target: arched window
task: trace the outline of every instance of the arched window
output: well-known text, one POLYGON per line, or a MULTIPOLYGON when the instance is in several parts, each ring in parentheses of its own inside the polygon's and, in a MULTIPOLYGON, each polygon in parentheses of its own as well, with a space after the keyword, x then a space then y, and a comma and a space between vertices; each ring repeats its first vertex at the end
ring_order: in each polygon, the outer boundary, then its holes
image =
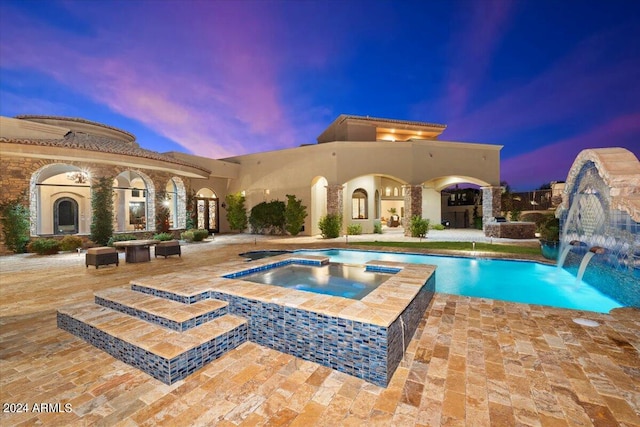
POLYGON ((64 197, 55 201, 54 206, 54 234, 74 234, 78 233, 78 204, 73 198, 64 197))
POLYGON ((352 197, 352 219, 368 219, 368 213, 367 209, 368 201, 368 196, 366 191, 362 188, 358 188, 353 192, 352 197))

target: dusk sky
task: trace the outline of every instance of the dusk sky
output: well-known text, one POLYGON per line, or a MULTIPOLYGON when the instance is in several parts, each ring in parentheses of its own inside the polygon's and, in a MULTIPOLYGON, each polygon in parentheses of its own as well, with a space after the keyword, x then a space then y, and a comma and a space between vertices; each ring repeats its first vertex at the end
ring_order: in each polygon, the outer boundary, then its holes
POLYGON ((317 137, 340 113, 441 123, 448 125, 440 140, 502 144, 501 176, 516 190, 532 190, 552 180, 564 180, 575 157, 583 148, 623 146, 640 158, 640 0, 549 0, 311 1, 202 1, 193 0, 67 1, 3 0, 0 5, 0 115, 34 114, 77 117, 114 126, 133 133, 141 147, 161 152, 180 151, 217 158, 315 143, 317 137))

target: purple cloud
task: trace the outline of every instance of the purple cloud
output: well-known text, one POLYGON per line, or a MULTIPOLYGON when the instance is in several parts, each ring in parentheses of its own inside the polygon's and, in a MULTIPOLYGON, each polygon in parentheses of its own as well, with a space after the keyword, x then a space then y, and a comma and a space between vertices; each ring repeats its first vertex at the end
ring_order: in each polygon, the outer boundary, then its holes
MULTIPOLYGON (((175 17, 193 23, 187 36, 178 42, 166 37, 167 32, 158 33, 156 26, 170 25, 174 17, 171 8, 157 8, 149 18, 134 26, 125 19, 121 27, 115 28, 109 19, 93 21, 104 22, 90 37, 81 37, 19 17, 11 25, 18 26, 5 33, 11 35, 3 42, 1 52, 4 63, 11 68, 36 70, 125 116, 139 121, 196 154, 221 157, 255 151, 257 147, 297 145, 295 130, 289 120, 290 114, 283 101, 279 79, 282 66, 279 44, 268 34, 269 16, 258 9, 250 7, 236 8, 227 3, 215 3, 200 10, 180 10, 175 17), (184 52, 180 51, 180 45, 191 43, 199 48, 184 52), (30 27, 30 32, 18 31, 18 27, 30 27), (190 61, 195 51, 201 58, 190 61), (119 42, 112 40, 115 35, 119 42)), ((136 3, 121 16, 130 17, 135 16, 136 3)))
POLYGON ((478 88, 479 83, 484 79, 495 53, 512 21, 514 8, 514 2, 492 1, 464 2, 465 12, 469 17, 464 30, 460 32, 454 37, 452 53, 453 57, 450 66, 446 95, 444 102, 449 120, 459 117, 467 110, 470 98, 478 88))
POLYGON ((640 131, 640 112, 614 118, 581 134, 555 142, 524 154, 506 159, 501 161, 501 171, 502 179, 506 180, 513 186, 519 188, 531 188, 552 180, 562 181, 566 179, 570 168, 579 152, 585 149, 619 146, 631 150, 637 157, 640 153, 640 141, 635 139, 640 131))
MULTIPOLYGON (((572 52, 557 62, 536 78, 522 85, 515 87, 485 104, 480 106, 474 111, 450 123, 447 137, 456 139, 483 138, 505 139, 517 133, 559 123, 580 115, 587 109, 605 114, 616 114, 612 110, 625 108, 624 98, 632 99, 640 95, 638 85, 629 86, 628 81, 637 81, 640 68, 640 58, 631 58, 619 61, 608 61, 605 39, 607 35, 599 34, 585 41, 572 52), (610 99, 618 94, 626 95, 621 99, 610 99)), ((587 121, 601 119, 598 117, 583 117, 587 121)))

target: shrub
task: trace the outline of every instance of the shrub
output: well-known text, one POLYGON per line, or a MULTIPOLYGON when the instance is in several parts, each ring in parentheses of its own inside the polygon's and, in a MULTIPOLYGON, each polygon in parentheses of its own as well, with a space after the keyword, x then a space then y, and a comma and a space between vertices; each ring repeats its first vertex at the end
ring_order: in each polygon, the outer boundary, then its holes
POLYGON ((172 233, 158 233, 153 236, 153 240, 166 241, 172 240, 175 238, 174 237, 172 233))
POLYGON ((29 243, 28 248, 29 252, 33 252, 42 255, 49 255, 56 254, 60 249, 60 245, 59 241, 54 239, 48 238, 38 238, 29 243))
POLYGON ((193 229, 191 230, 187 230, 181 233, 181 239, 182 239, 188 242, 192 242, 196 241, 196 242, 204 240, 209 234, 208 230, 200 229, 193 229))
POLYGON ((245 206, 245 197, 240 193, 236 193, 234 194, 230 194, 226 196, 225 201, 227 208, 227 212, 226 217, 231 230, 242 231, 246 229, 247 225, 247 214, 245 206))
POLYGON ((4 243, 7 248, 15 253, 22 253, 26 251, 29 240, 29 231, 30 226, 29 219, 29 209, 21 203, 21 198, 9 201, 0 205, 0 223, 1 221, 4 237, 4 243))
POLYGON ((83 239, 77 236, 66 235, 60 242, 60 250, 65 251, 75 251, 83 245, 83 239))
POLYGON ((560 228, 559 219, 553 214, 548 214, 539 229, 540 235, 540 240, 553 241, 560 241, 560 228))
POLYGON ((442 224, 435 224, 430 226, 430 229, 439 230, 444 230, 445 228, 446 227, 442 224))
POLYGON ((510 220, 515 222, 516 221, 520 221, 521 211, 522 210, 516 209, 515 208, 510 211, 510 220))
POLYGON ((424 237, 427 235, 429 228, 429 220, 425 219, 418 215, 416 215, 411 218, 409 229, 410 229, 410 233, 412 237, 424 237))
POLYGON ((373 230, 374 234, 383 234, 381 222, 379 220, 375 220, 373 224, 373 230))
POLYGON ((361 235, 362 233, 362 226, 359 224, 349 224, 347 227, 347 234, 350 235, 361 235))
POLYGON ((90 229, 91 233, 91 240, 101 246, 107 245, 113 235, 113 200, 112 179, 105 177, 101 177, 96 184, 92 186, 91 200, 92 212, 92 221, 90 229))
POLYGON ((306 206, 302 205, 302 201, 296 198, 295 195, 286 195, 287 199, 287 202, 284 215, 285 217, 285 227, 287 232, 294 236, 299 234, 304 224, 305 219, 308 215, 306 211, 306 206))
POLYGON ((204 229, 196 229, 194 230, 193 231, 193 241, 202 241, 209 236, 209 231, 204 229))
POLYGON ((340 236, 342 225, 342 216, 334 214, 327 214, 321 218, 318 224, 323 238, 336 238, 340 236))
POLYGON ((114 241, 115 242, 126 241, 137 240, 137 236, 133 234, 114 234, 109 238, 107 242, 107 246, 113 246, 114 241))
POLYGON ((262 202, 252 208, 249 219, 252 233, 257 234, 284 234, 285 220, 285 206, 284 202, 275 200, 270 202, 262 202))
POLYGON ((530 222, 534 222, 536 224, 536 228, 538 228, 538 230, 547 219, 547 215, 543 213, 539 212, 531 212, 522 215, 521 218, 522 221, 530 222))

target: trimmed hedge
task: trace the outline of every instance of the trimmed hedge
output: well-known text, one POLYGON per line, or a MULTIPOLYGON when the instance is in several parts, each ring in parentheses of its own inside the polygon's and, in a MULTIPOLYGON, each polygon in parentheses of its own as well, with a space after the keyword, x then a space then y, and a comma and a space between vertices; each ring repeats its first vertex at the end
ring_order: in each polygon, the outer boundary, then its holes
POLYGON ((36 253, 42 255, 50 255, 58 253, 60 249, 60 243, 58 240, 50 238, 38 238, 29 243, 27 247, 29 252, 36 253))

